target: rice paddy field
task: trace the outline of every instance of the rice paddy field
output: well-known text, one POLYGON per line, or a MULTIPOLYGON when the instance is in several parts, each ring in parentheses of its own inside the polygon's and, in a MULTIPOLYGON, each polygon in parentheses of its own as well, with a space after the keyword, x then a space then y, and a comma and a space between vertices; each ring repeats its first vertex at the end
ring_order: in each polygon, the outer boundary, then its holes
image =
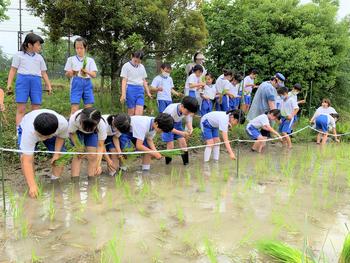
MULTIPOLYGON (((259 155, 244 149, 240 151, 239 167, 222 152, 220 162, 203 164, 202 152, 192 153, 190 166, 183 166, 180 158, 175 158, 170 166, 166 166, 163 161, 154 161, 150 173, 141 173, 136 165, 130 165, 128 171, 115 177, 103 175, 90 181, 84 173, 78 181, 71 181, 68 168, 62 180, 53 184, 44 178, 49 169, 43 169, 37 174, 40 185, 40 197, 36 200, 29 199, 24 192, 10 186, 6 188, 6 214, 0 218, 0 262, 191 262, 195 263, 234 262, 346 262, 350 259, 339 260, 350 224, 350 150, 349 144, 328 145, 322 148, 313 144, 297 145, 290 151, 282 149, 278 143, 269 145, 265 154, 259 155), (280 253, 284 251, 290 259, 276 261, 269 256, 274 249, 280 253), (299 259, 292 256, 299 253, 299 259), (289 250, 281 245, 287 245, 289 250)), ((22 176, 18 173, 12 176, 22 176)))

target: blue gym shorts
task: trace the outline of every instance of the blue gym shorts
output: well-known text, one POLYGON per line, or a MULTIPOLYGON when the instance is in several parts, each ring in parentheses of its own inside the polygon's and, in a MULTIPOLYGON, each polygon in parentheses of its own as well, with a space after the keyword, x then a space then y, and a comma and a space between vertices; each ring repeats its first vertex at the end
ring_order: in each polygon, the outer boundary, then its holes
POLYGON ((83 99, 83 103, 86 105, 87 104, 94 104, 94 100, 93 87, 91 79, 89 78, 73 77, 71 84, 71 89, 70 100, 71 104, 80 104, 81 99, 83 99))
POLYGON ((128 84, 126 88, 126 100, 127 108, 129 109, 134 108, 137 106, 144 106, 144 100, 145 102, 144 95, 144 87, 142 86, 128 84))
POLYGON ((202 135, 204 139, 205 140, 209 140, 215 138, 219 138, 219 129, 217 128, 212 127, 208 121, 209 120, 205 120, 201 123, 202 135))
POLYGON ((31 75, 17 74, 16 85, 15 93, 16 97, 16 103, 27 103, 28 99, 29 97, 31 101, 31 104, 37 105, 41 105, 42 103, 42 78, 38 76, 31 75))

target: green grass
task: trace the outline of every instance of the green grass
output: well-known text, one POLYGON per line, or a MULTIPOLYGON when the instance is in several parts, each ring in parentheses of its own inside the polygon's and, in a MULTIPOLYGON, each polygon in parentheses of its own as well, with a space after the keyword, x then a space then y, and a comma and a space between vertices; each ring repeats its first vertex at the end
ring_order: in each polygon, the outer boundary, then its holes
POLYGON ((121 248, 117 238, 117 235, 114 235, 116 236, 109 241, 108 241, 104 248, 101 250, 100 263, 121 263, 122 261, 121 252, 121 248))
POLYGON ((204 240, 204 244, 205 252, 208 258, 211 263, 218 263, 217 256, 217 254, 214 247, 212 242, 207 238, 204 240))
POLYGON ((55 202, 55 194, 54 189, 53 187, 51 194, 49 205, 49 209, 48 214, 49 212, 49 218, 51 222, 54 221, 56 213, 55 205, 54 200, 55 202))
POLYGON ((343 246, 339 260, 339 263, 349 263, 350 261, 350 234, 348 234, 345 238, 343 246))

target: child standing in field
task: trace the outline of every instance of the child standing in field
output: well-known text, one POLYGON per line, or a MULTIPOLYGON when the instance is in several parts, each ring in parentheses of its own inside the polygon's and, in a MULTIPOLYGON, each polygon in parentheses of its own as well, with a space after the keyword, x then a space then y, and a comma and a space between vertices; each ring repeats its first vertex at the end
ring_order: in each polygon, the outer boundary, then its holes
POLYGON ((38 196, 38 188, 35 181, 34 152, 38 142, 42 141, 48 150, 56 152, 53 156, 50 162, 51 163, 52 171, 51 180, 56 180, 61 176, 64 167, 57 166, 54 162, 60 158, 59 152, 65 152, 64 144, 65 140, 68 136, 68 123, 66 118, 52 110, 44 109, 38 109, 40 110, 35 110, 28 113, 24 116, 18 128, 18 144, 19 148, 22 152, 20 157, 23 174, 27 182, 29 189, 29 195, 33 198, 38 196))
POLYGON ((76 53, 76 55, 68 58, 65 66, 66 76, 71 78, 70 100, 71 106, 71 115, 75 113, 79 108, 80 102, 82 99, 85 107, 92 107, 94 103, 94 99, 93 86, 91 78, 96 78, 97 71, 97 67, 94 59, 86 56, 87 48, 87 43, 86 39, 79 37, 74 42, 74 46, 76 53))
POLYGON ((158 152, 154 144, 153 139, 156 134, 163 132, 167 133, 172 131, 174 127, 174 121, 172 117, 168 114, 164 113, 160 113, 156 118, 147 116, 129 116, 125 118, 123 122, 116 123, 116 127, 123 135, 120 137, 122 149, 130 142, 131 142, 135 145, 136 151, 142 151, 146 153, 142 155, 142 170, 146 171, 150 170, 150 166, 152 157, 157 159, 161 159, 162 155, 158 152))
POLYGON ((143 115, 143 110, 145 102, 144 93, 146 91, 148 97, 152 98, 146 79, 147 75, 145 68, 141 63, 144 56, 144 53, 141 51, 137 51, 132 53, 132 57, 130 61, 124 64, 121 71, 122 82, 121 87, 122 92, 120 100, 121 104, 122 103, 126 102, 128 110, 128 115, 132 116, 135 115, 143 115))
POLYGON ((212 84, 215 82, 215 78, 214 77, 211 73, 207 73, 206 76, 206 84, 203 91, 200 95, 201 95, 202 101, 200 109, 201 115, 202 116, 212 111, 213 107, 213 100, 215 99, 216 93, 216 89, 215 84, 212 84))
MULTIPOLYGON (((96 152, 103 153, 105 149, 104 143, 107 137, 107 126, 106 122, 102 117, 100 111, 92 107, 81 110, 77 110, 74 114, 70 116, 68 130, 71 141, 73 145, 80 145, 76 140, 78 140, 85 146, 85 150, 92 153, 96 152)), ((102 157, 102 155, 92 154, 87 154, 88 164, 88 176, 91 177, 99 175, 102 171, 100 166, 102 157)), ((72 162, 72 168, 71 172, 73 177, 78 177, 80 173, 82 157, 78 155, 74 155, 72 162)))
POLYGON ((270 122, 272 122, 280 119, 280 110, 276 109, 272 110, 271 110, 265 114, 260 115, 250 121, 246 127, 246 132, 251 139, 256 140, 256 141, 252 147, 251 150, 256 152, 261 153, 266 144, 265 140, 268 138, 266 137, 261 134, 261 130, 265 130, 276 135, 278 137, 280 137, 280 134, 271 127, 270 122))
POLYGON ((213 150, 213 158, 215 161, 219 161, 220 149, 220 145, 213 145, 219 143, 220 143, 219 131, 221 130, 224 143, 231 159, 234 160, 236 156, 232 150, 229 140, 228 133, 229 128, 233 128, 236 124, 243 124, 245 121, 245 117, 243 111, 239 110, 233 110, 228 112, 218 111, 211 112, 205 115, 201 119, 201 128, 204 140, 206 141, 206 147, 204 153, 204 162, 208 162, 210 159, 211 153, 213 150))
POLYGON ((228 70, 224 70, 223 74, 219 77, 216 83, 217 96, 216 105, 216 110, 219 111, 228 111, 230 107, 229 93, 231 86, 232 86, 230 82, 232 79, 233 74, 232 71, 228 70))
MULTIPOLYGON (((167 149, 174 149, 174 141, 177 140, 180 148, 185 149, 187 145, 186 139, 191 135, 193 130, 192 123, 192 116, 198 111, 199 107, 198 102, 195 98, 188 96, 183 98, 182 103, 174 103, 169 105, 163 112, 169 114, 173 118, 174 122, 174 127, 172 131, 167 133, 162 133, 162 141, 167 144, 167 149), (186 123, 187 131, 184 131, 182 121, 186 116, 186 123)), ((189 163, 189 158, 188 151, 184 149, 184 153, 182 155, 183 164, 186 165, 189 163)), ((166 163, 167 165, 172 161, 172 157, 165 157, 166 163)))
POLYGON ((203 67, 200 65, 195 65, 192 70, 193 73, 187 78, 185 86, 185 95, 187 95, 191 97, 197 98, 199 97, 198 95, 203 88, 205 87, 205 83, 202 81, 203 67))
POLYGON ((293 123, 295 119, 295 117, 299 110, 299 107, 295 99, 289 97, 288 94, 288 89, 285 87, 283 87, 278 89, 278 94, 281 98, 281 114, 282 118, 281 119, 281 123, 279 127, 279 131, 282 135, 283 137, 283 144, 287 144, 286 145, 290 150, 292 147, 292 143, 289 134, 291 134, 292 130, 293 123))
POLYGON ((177 95, 175 96, 180 96, 180 94, 174 90, 174 85, 173 80, 170 75, 172 68, 170 64, 168 63, 163 63, 161 66, 160 71, 161 69, 161 74, 155 77, 152 82, 151 87, 151 91, 153 91, 157 92, 157 101, 158 109, 159 113, 162 113, 166 107, 172 103, 172 94, 177 95))
POLYGON ((7 85, 8 93, 12 92, 12 83, 15 76, 17 74, 15 95, 16 95, 17 110, 16 115, 16 126, 18 127, 26 111, 26 104, 29 97, 31 101, 31 109, 34 110, 39 109, 42 103, 42 78, 44 81, 48 92, 51 94, 52 90, 50 82, 47 73, 47 68, 43 57, 39 54, 41 50, 41 46, 45 41, 39 36, 33 33, 29 33, 26 37, 21 47, 21 51, 14 55, 8 77, 7 85))
POLYGON ((239 108, 240 104, 241 97, 239 94, 240 87, 241 85, 242 77, 240 74, 236 73, 233 77, 231 81, 231 87, 229 91, 229 102, 230 110, 234 110, 239 108))
POLYGON ((258 72, 257 69, 252 69, 250 72, 250 74, 244 78, 243 85, 244 103, 243 105, 242 103, 242 110, 246 113, 248 112, 251 104, 251 98, 253 89, 258 87, 255 84, 255 80, 257 76, 258 72))

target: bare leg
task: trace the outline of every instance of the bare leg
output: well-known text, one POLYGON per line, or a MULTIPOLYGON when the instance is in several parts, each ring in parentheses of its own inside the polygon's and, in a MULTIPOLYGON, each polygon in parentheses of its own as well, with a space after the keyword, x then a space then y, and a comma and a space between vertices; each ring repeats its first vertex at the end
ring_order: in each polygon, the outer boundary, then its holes
POLYGON ((71 104, 71 115, 72 115, 77 111, 79 110, 79 104, 71 104))
POLYGON ((322 135, 322 145, 325 145, 327 143, 328 135, 327 133, 326 133, 322 135))
POLYGON ((136 105, 135 111, 135 115, 143 115, 143 108, 145 107, 138 105, 136 105))
POLYGON ((319 132, 317 135, 317 144, 320 144, 322 134, 319 132))
POLYGON ((33 110, 37 110, 40 109, 41 105, 37 104, 32 104, 31 107, 32 112, 33 110))
POLYGON ((134 116, 135 114, 135 108, 128 108, 128 115, 130 116, 134 116))
POLYGON ((167 142, 167 149, 174 149, 174 143, 172 140, 171 142, 167 142))
POLYGON ((75 155, 72 160, 71 169, 71 176, 74 177, 79 177, 80 173, 82 159, 80 158, 76 155, 75 155))
POLYGON ((25 114, 26 110, 26 104, 24 103, 17 103, 16 121, 16 126, 18 127, 20 123, 22 120, 22 119, 25 114))
POLYGON ((89 108, 93 107, 93 104, 88 104, 84 105, 84 108, 89 108))
POLYGON ((60 177, 62 175, 64 168, 63 166, 61 167, 54 165, 52 165, 52 174, 57 177, 60 177))

